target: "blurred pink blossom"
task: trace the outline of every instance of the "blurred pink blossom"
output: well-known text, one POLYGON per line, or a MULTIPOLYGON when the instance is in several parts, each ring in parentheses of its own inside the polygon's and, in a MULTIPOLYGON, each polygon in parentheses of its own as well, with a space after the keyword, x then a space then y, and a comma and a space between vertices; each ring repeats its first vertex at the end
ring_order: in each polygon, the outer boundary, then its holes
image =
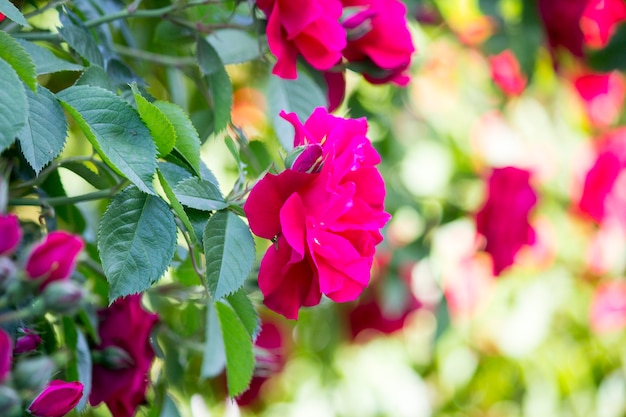
POLYGON ((624 98, 626 93, 626 84, 623 77, 618 71, 603 74, 597 73, 589 73, 579 76, 574 79, 574 86, 581 98, 587 115, 592 125, 599 127, 606 127, 612 124, 619 116, 622 110, 624 98))
POLYGON ((626 326, 626 282, 621 280, 603 283, 596 288, 591 305, 590 316, 590 322, 592 330, 599 333, 621 330, 626 326))
POLYGON ((12 253, 15 250, 21 239, 22 235, 18 217, 13 214, 8 214, 4 215, 0 215, 0 255, 4 255, 12 253))
POLYGON ((516 96, 521 94, 525 89, 527 81, 526 77, 521 71, 518 60, 510 49, 506 49, 500 53, 489 57, 492 81, 506 94, 510 96, 516 96))
POLYGON ((8 376, 11 370, 12 364, 13 350, 12 345, 12 341, 9 335, 0 327, 0 383, 4 382, 8 376))
POLYGON ((580 19, 580 26, 584 36, 584 41, 587 46, 594 48, 603 48, 608 43, 610 38, 615 31, 617 25, 626 19, 626 3, 622 0, 589 0, 580 19))

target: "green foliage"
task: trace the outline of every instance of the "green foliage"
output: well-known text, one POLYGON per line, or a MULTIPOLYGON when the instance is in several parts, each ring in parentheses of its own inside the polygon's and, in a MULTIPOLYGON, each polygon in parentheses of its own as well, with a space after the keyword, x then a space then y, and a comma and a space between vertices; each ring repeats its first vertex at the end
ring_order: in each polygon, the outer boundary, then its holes
POLYGON ((225 129, 230 119, 230 115, 232 107, 232 87, 230 79, 218 54, 211 44, 203 40, 199 40, 197 44, 197 53, 199 66, 208 84, 211 96, 214 115, 214 131, 219 132, 225 129))
POLYGON ((64 71, 80 71, 84 69, 83 66, 61 59, 49 50, 43 47, 28 41, 21 39, 15 39, 28 54, 34 63, 37 75, 42 75, 64 71))
POLYGON ((0 13, 4 14, 7 18, 23 26, 30 27, 21 12, 8 0, 0 0, 0 13))
POLYGON ((143 121, 150 130, 153 139, 158 149, 159 157, 162 157, 170 153, 176 142, 176 133, 172 124, 164 113, 156 106, 143 97, 137 89, 136 85, 133 85, 133 94, 137 107, 137 109, 143 121))
POLYGON ((137 188, 131 186, 114 197, 104 214, 98 232, 98 247, 104 271, 110 286, 109 298, 111 302, 120 297, 145 291, 161 277, 168 267, 173 256, 176 245, 176 223, 167 203, 159 197, 143 193, 137 188))
POLYGON ((35 65, 30 56, 22 46, 10 35, 0 30, 0 59, 4 60, 10 64, 21 79, 31 90, 35 91, 37 82, 36 77, 37 75, 35 65))
POLYGON ((198 178, 194 177, 183 180, 177 183, 173 190, 179 201, 184 205, 191 208, 207 211, 219 210, 225 208, 227 204, 217 186, 211 182, 198 178))
POLYGON ((15 138, 25 125, 27 121, 28 109, 28 101, 24 86, 15 71, 10 64, 0 58, 0 113, 3 117, 0 117, 0 151, 3 151, 11 145, 15 140, 15 138))

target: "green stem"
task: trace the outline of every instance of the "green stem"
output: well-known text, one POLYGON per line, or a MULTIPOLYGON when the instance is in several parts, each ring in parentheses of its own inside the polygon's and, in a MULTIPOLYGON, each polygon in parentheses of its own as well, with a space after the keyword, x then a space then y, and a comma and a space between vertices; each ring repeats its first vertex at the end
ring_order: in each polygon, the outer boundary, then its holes
POLYGON ((137 58, 147 61, 156 63, 168 66, 177 67, 196 65, 197 63, 195 59, 188 57, 177 57, 159 54, 127 47, 122 45, 114 44, 113 46, 113 50, 121 55, 137 58))
POLYGON ((24 309, 11 311, 0 314, 0 324, 7 323, 27 318, 36 313, 35 309, 31 307, 32 308, 26 308, 24 309))
POLYGON ((115 195, 115 193, 127 182, 123 182, 111 188, 71 197, 67 196, 46 198, 47 199, 27 198, 18 198, 9 200, 9 205, 16 206, 39 206, 43 205, 52 206, 68 205, 82 202, 91 201, 109 198, 115 195))

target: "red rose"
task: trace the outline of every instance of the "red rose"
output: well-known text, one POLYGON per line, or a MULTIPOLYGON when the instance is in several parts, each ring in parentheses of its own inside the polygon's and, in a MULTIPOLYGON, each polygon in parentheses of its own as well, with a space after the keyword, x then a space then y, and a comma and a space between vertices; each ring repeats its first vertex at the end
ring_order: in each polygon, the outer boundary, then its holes
POLYGON ((159 317, 155 314, 147 312, 141 307, 141 295, 131 295, 117 300, 109 307, 99 312, 99 335, 102 343, 96 349, 101 352, 106 350, 123 352, 126 359, 122 361, 100 361, 105 363, 93 364, 92 389, 89 399, 90 404, 94 406, 104 401, 114 417, 130 417, 134 415, 138 406, 145 402, 145 395, 148 384, 148 372, 155 355, 150 343, 150 334, 153 326, 159 317))
POLYGON ((29 255, 25 267, 26 274, 32 279, 42 280, 40 288, 43 289, 51 282, 59 280, 64 280, 70 277, 74 270, 78 256, 83 248, 84 244, 81 238, 63 231, 55 231, 48 234, 41 243, 35 246, 29 255))
POLYGON ((601 48, 607 45, 611 36, 615 31, 617 25, 626 19, 626 3, 622 0, 589 0, 580 19, 580 26, 584 36, 584 40, 586 45, 593 48, 601 48))
POLYGON ((83 394, 83 384, 79 382, 67 382, 60 380, 52 380, 48 385, 35 399, 31 404, 27 410, 35 417, 63 417, 73 409, 79 402, 83 394))
POLYGON ((511 50, 507 49, 499 54, 489 57, 492 81, 506 94, 512 96, 520 95, 525 89, 527 80, 525 75, 521 71, 519 64, 516 57, 511 50))
POLYGON ((588 0, 538 0, 539 15, 543 23, 549 45, 552 50, 553 54, 558 47, 562 47, 568 50, 574 55, 578 57, 583 57, 583 33, 580 26, 580 20, 587 4, 588 0))
POLYGON ((342 11, 340 0, 257 0, 257 6, 265 13, 268 18, 266 33, 270 50, 276 56, 277 60, 272 72, 281 78, 292 79, 297 78, 296 64, 299 54, 314 68, 321 71, 327 70, 341 61, 341 50, 346 46, 346 34, 339 21, 342 11))
POLYGON ((332 116, 324 108, 317 108, 303 126, 295 114, 280 114, 295 126, 294 147, 322 147, 321 157, 309 166, 298 164, 298 170, 290 168, 277 175, 268 174, 254 186, 244 207, 252 231, 257 235, 274 241, 261 261, 259 276, 259 286, 265 297, 264 302, 269 308, 291 319, 297 318, 299 307, 318 305, 322 293, 338 303, 355 299, 368 284, 375 247, 382 239, 380 230, 390 218, 383 208, 385 193, 384 181, 375 166, 380 162, 380 157, 366 136, 367 124, 365 119, 345 119, 332 116))
POLYGON ((516 167, 495 168, 489 178, 488 189, 488 197, 483 207, 477 214, 476 218, 477 232, 486 238, 485 251, 492 255, 494 275, 498 275, 504 269, 514 263, 515 256, 522 246, 533 243, 535 236, 534 230, 529 223, 529 213, 536 204, 537 196, 530 183, 530 172, 516 167))
POLYGON ((12 364, 12 354, 13 356, 12 340, 6 332, 0 328, 0 383, 4 382, 11 370, 12 364))
POLYGON ((4 255, 12 253, 15 250, 21 239, 22 234, 19 223, 18 217, 12 214, 5 215, 0 215, 0 236, 3 236, 0 240, 0 255, 4 255))
POLYGON ((342 54, 351 63, 361 64, 358 69, 369 82, 376 84, 391 82, 401 86, 406 85, 410 79, 406 72, 410 64, 412 55, 415 50, 407 25, 405 4, 397 0, 342 0, 344 11, 351 7, 358 11, 342 23, 348 34, 348 43, 342 54))

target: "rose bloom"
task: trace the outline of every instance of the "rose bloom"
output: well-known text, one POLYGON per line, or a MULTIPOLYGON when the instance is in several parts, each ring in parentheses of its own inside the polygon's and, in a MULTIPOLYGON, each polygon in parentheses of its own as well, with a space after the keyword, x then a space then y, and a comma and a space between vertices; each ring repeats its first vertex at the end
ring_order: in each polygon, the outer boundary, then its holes
POLYGON ((257 6, 265 13, 268 18, 266 33, 270 50, 276 56, 277 60, 272 72, 281 78, 292 79, 298 78, 296 67, 297 57, 301 55, 311 66, 318 70, 324 71, 339 63, 341 59, 341 52, 346 44, 346 33, 339 21, 342 11, 340 0, 257 0, 257 6))
POLYGON ((294 146, 304 150, 291 166, 277 175, 268 173, 253 188, 244 207, 252 231, 258 236, 273 240, 261 262, 258 280, 266 306, 288 318, 297 319, 299 307, 318 305, 323 293, 335 302, 353 301, 368 284, 376 244, 382 241, 380 230, 391 217, 384 210, 385 189, 383 179, 375 166, 380 162, 380 157, 367 138, 367 121, 363 119, 345 119, 332 116, 323 108, 317 108, 303 126, 295 114, 280 114, 295 127, 294 146))
POLYGON ((594 48, 604 48, 608 43, 610 38, 616 30, 617 25, 626 19, 626 3, 622 0, 589 0, 580 19, 580 26, 583 33, 585 45, 594 48))
POLYGON ((626 128, 619 128, 604 135, 596 140, 597 148, 596 160, 587 173, 585 179, 581 196, 578 202, 578 210, 600 224, 608 218, 616 220, 622 225, 626 225, 626 198, 623 194, 626 178, 624 171, 626 164, 626 128))
POLYGON ((63 417, 68 413, 79 403, 83 393, 83 384, 77 381, 71 382, 67 382, 60 380, 52 380, 47 386, 35 399, 30 405, 28 409, 29 413, 36 417, 63 417))
POLYGON ((506 268, 514 263, 515 255, 525 245, 534 243, 535 233, 529 222, 529 216, 530 212, 537 202, 537 196, 530 183, 530 171, 514 167, 494 168, 488 181, 488 197, 482 208, 476 215, 477 232, 485 237, 486 241, 485 251, 492 255, 494 275, 498 275, 506 268))
POLYGON ((580 20, 587 4, 588 0, 538 0, 539 15, 542 21, 549 45, 553 55, 558 47, 562 47, 570 51, 574 56, 583 57, 583 33, 580 26, 580 20))
POLYGON ((620 330, 626 327, 626 282, 622 281, 611 281, 599 285, 595 290, 590 309, 590 322, 592 330, 598 333, 620 330))
POLYGON ((574 86, 582 100, 586 113, 591 124, 597 127, 606 127, 613 123, 619 116, 621 112, 626 91, 626 85, 622 76, 618 71, 608 73, 590 73, 581 75, 574 79, 574 86))
POLYGON ((489 57, 489 59, 492 81, 506 94, 510 96, 516 96, 521 94, 525 89, 527 81, 526 77, 521 71, 518 60, 510 49, 506 49, 499 54, 489 57))
POLYGON ((359 10, 343 22, 343 26, 347 30, 348 42, 346 47, 343 51, 343 55, 351 64, 359 64, 357 71, 362 73, 365 79, 371 83, 378 84, 390 82, 402 86, 407 85, 410 79, 407 72, 415 48, 407 26, 406 7, 400 0, 342 0, 343 8, 352 8, 359 10))
POLYGON ((95 350, 102 351, 107 348, 115 348, 120 349, 127 354, 128 360, 113 364, 102 363, 94 364, 92 380, 92 389, 89 399, 90 404, 94 406, 104 401, 114 417, 130 417, 134 415, 138 406, 145 402, 145 395, 148 384, 148 372, 155 355, 150 343, 150 334, 153 326, 159 317, 155 314, 146 312, 141 306, 141 295, 131 295, 117 300, 109 307, 99 312, 99 335, 102 343, 95 350))
POLYGON ((12 345, 12 341, 9 335, 0 327, 0 384, 5 381, 7 377, 11 370, 12 364, 13 350, 12 345))
POLYGON ((78 256, 84 246, 82 239, 78 236, 62 231, 55 231, 46 235, 43 241, 36 245, 30 253, 25 265, 25 271, 29 278, 36 280, 42 280, 39 288, 43 289, 51 282, 60 280, 64 280, 70 277, 74 270, 78 256))
POLYGON ((0 240, 0 255, 6 255, 11 253, 15 250, 21 239, 22 235, 18 217, 13 214, 8 214, 6 215, 0 215, 0 236, 3 236, 0 240))

